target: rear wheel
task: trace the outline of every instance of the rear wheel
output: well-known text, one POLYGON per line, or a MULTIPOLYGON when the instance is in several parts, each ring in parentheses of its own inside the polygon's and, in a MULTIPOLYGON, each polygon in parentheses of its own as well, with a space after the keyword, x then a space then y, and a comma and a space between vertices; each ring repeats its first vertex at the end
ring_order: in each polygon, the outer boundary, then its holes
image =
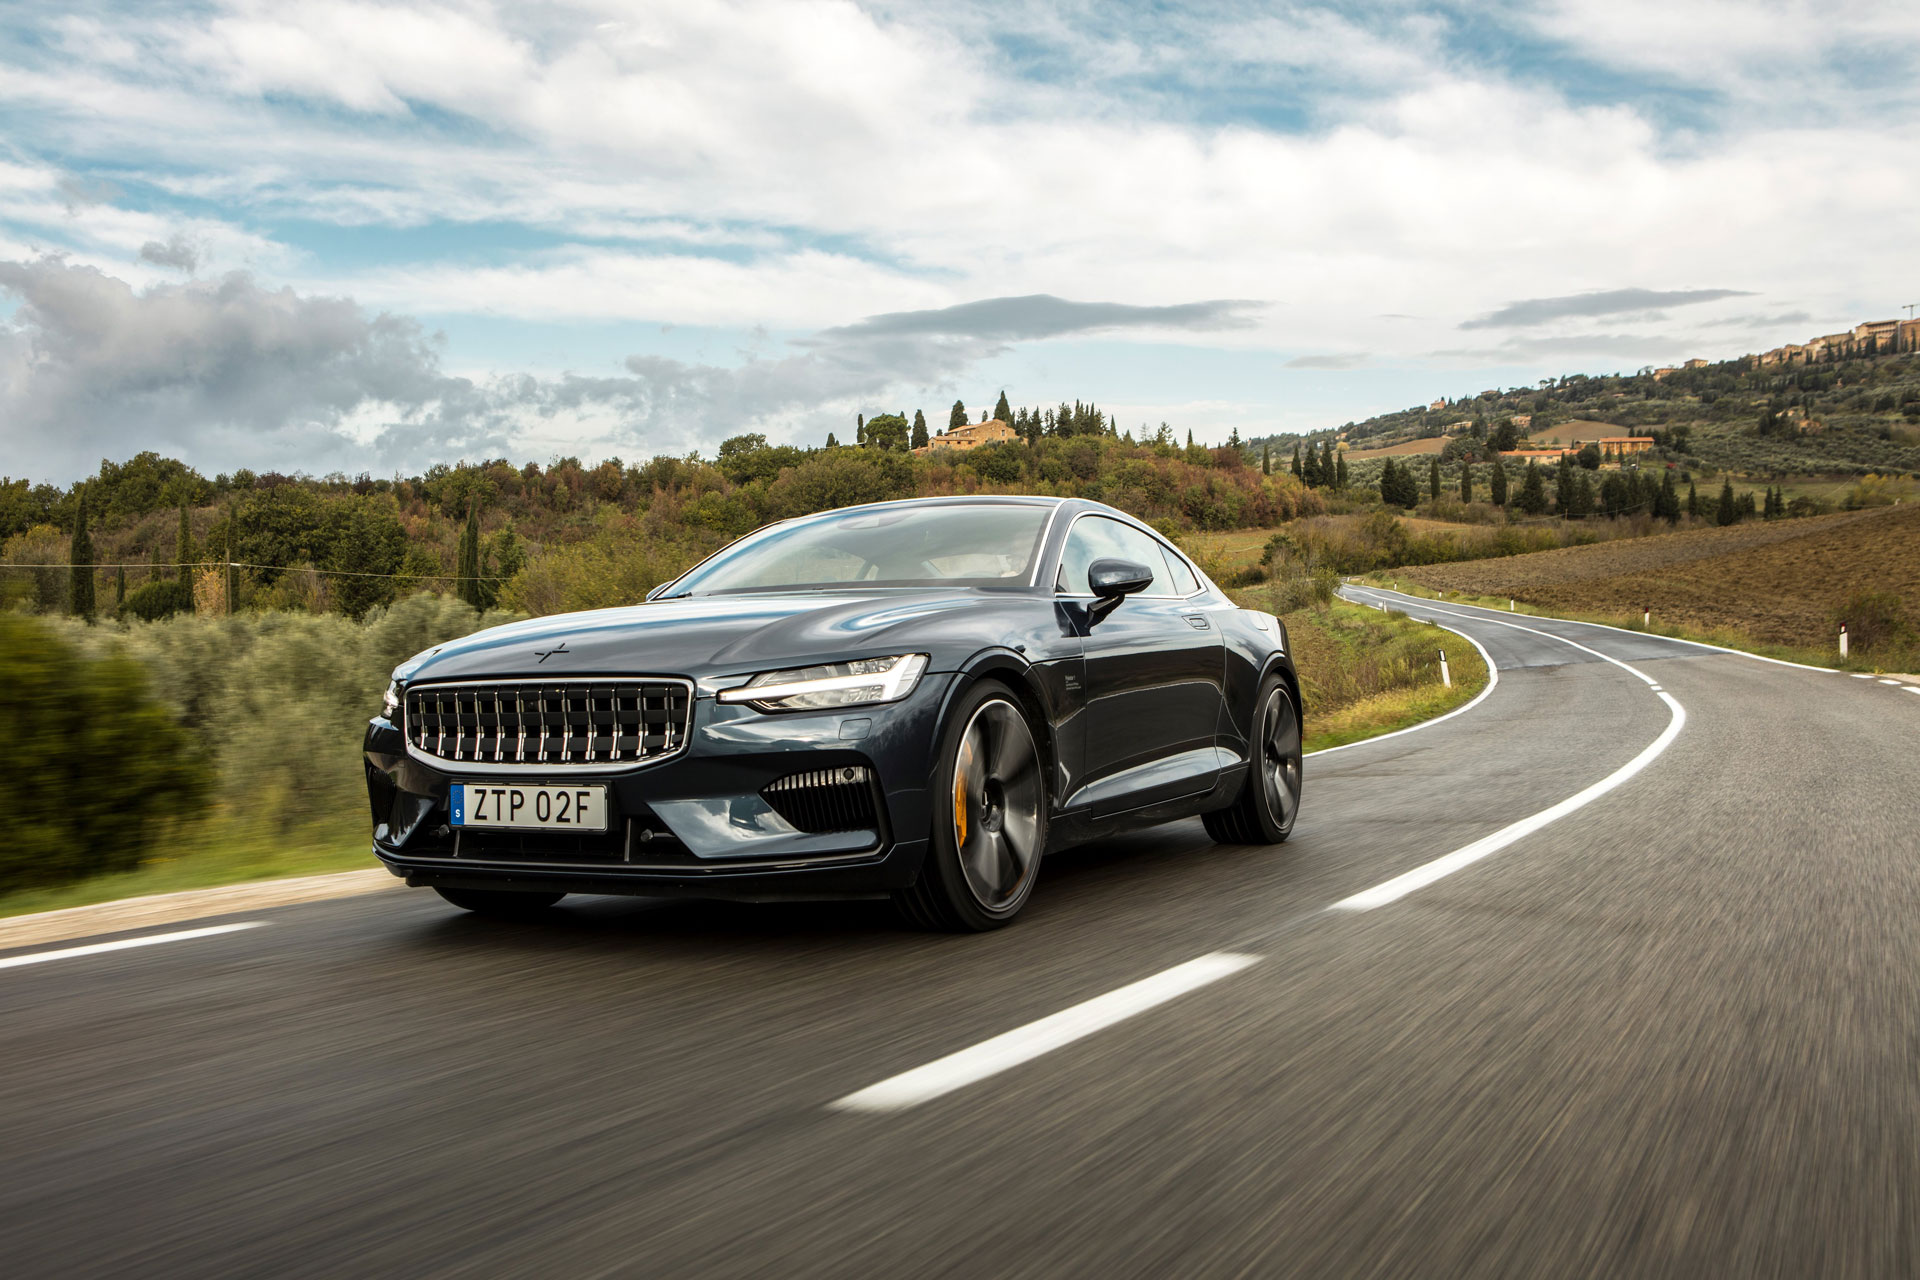
POLYGON ((1049 815, 1041 756, 1027 715, 1010 690, 996 682, 983 682, 964 695, 941 738, 935 776, 932 830, 927 859, 915 884, 895 895, 896 903, 909 920, 921 927, 949 931, 983 931, 1012 921, 1030 896, 1046 841, 1049 815))
POLYGON ((530 892, 441 887, 436 886, 436 891, 444 900, 457 907, 493 918, 506 919, 530 919, 549 909, 566 896, 563 892, 530 892))
POLYGON ((1202 816, 1207 832, 1216 842, 1226 844, 1278 844, 1288 839, 1297 816, 1301 796, 1303 763, 1301 722, 1288 686, 1277 676, 1269 676, 1262 684, 1257 696, 1247 780, 1235 802, 1230 807, 1202 816))

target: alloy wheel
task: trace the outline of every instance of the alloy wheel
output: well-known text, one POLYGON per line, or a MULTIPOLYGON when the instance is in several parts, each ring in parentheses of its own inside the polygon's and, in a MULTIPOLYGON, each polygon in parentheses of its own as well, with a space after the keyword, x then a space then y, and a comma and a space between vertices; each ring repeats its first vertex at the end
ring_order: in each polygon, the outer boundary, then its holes
POLYGON ((1039 860, 1041 836, 1040 806, 1044 798, 1039 758, 1027 721, 1013 704, 998 698, 982 704, 973 714, 960 741, 955 760, 952 816, 954 843, 969 891, 981 906, 993 912, 1018 901, 1039 860))

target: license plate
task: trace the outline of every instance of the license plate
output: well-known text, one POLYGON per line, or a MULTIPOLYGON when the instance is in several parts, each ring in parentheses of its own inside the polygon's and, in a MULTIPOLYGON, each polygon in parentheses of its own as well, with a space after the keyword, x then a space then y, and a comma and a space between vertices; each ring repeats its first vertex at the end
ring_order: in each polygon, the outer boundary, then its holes
POLYGON ((598 783, 573 786, 469 783, 450 786, 451 825, 457 827, 485 827, 592 832, 608 830, 606 786, 598 783))

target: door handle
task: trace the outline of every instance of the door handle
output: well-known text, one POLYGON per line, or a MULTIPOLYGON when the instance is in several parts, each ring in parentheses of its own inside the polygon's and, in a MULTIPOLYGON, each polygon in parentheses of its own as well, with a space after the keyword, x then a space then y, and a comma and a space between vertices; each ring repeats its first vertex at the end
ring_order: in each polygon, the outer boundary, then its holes
POLYGON ((1185 621, 1194 628, 1203 630, 1210 629, 1210 624, 1204 616, 1200 615, 1184 615, 1185 621))

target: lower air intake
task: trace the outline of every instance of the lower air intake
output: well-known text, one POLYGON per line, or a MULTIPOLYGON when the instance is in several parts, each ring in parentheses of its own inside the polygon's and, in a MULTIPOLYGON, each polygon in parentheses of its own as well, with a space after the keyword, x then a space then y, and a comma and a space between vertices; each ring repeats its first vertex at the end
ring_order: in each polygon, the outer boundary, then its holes
POLYGON ((768 785, 760 794, 774 811, 800 831, 815 834, 877 829, 878 822, 870 770, 865 766, 843 766, 788 775, 768 785))

